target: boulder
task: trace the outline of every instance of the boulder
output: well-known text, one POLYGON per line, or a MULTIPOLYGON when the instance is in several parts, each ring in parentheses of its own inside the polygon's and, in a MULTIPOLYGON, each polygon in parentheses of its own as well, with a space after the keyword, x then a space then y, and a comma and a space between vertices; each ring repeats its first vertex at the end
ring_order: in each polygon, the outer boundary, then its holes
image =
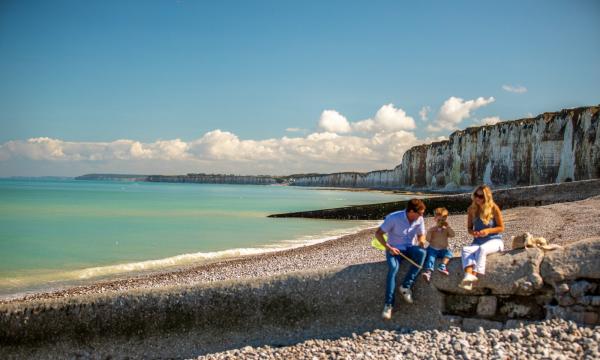
POLYGON ((492 254, 487 256, 487 270, 485 275, 480 275, 472 291, 467 292, 458 287, 463 275, 459 258, 455 258, 450 261, 449 268, 451 275, 448 277, 432 277, 432 284, 441 291, 459 294, 466 294, 481 295, 491 291, 492 294, 501 295, 529 295, 533 294, 543 286, 543 281, 538 269, 544 257, 544 251, 534 248, 527 248, 492 254))
POLYGON ((600 236, 578 241, 566 246, 562 249, 558 249, 547 253, 542 262, 540 269, 541 274, 545 282, 555 285, 564 281, 584 278, 591 279, 600 279, 600 261, 597 260, 600 258, 600 236))

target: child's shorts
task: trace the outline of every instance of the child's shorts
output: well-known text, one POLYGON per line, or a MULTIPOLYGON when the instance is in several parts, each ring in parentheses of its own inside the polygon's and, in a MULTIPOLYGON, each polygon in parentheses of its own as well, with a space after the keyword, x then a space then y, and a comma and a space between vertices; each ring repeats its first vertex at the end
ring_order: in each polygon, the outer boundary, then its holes
POLYGON ((427 256, 433 256, 436 258, 452 258, 453 254, 447 249, 435 249, 430 246, 430 247, 427 248, 427 256))

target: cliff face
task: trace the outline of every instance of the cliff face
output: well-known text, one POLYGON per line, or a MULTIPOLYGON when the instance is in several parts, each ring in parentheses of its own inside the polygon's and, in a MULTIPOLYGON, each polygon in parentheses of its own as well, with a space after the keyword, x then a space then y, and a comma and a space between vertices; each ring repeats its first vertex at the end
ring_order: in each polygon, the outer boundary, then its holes
POLYGON ((462 186, 473 186, 483 183, 499 186, 533 185, 600 178, 600 155, 599 106, 565 110, 554 113, 545 113, 534 118, 505 122, 494 125, 470 128, 455 132, 445 141, 413 147, 405 153, 399 166, 392 170, 375 171, 367 173, 345 173, 296 178, 293 185, 312 186, 367 187, 421 187, 450 189, 462 186))
POLYGON ((349 172, 329 174, 324 175, 316 174, 308 176, 295 176, 291 178, 289 182, 291 185, 304 186, 335 187, 349 187, 372 188, 392 188, 401 186, 399 169, 398 167, 392 170, 388 170, 374 171, 366 173, 349 172))

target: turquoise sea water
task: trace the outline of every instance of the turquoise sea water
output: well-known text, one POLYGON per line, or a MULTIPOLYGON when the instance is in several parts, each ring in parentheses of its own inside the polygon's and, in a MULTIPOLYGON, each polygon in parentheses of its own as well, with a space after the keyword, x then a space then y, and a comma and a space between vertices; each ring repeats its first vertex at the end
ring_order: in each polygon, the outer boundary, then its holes
POLYGON ((361 204, 402 200, 404 196, 373 192, 357 192, 277 186, 183 184, 62 180, 18 180, 0 179, 0 296, 92 281, 101 278, 115 277, 137 271, 147 271, 247 254, 270 251, 313 243, 375 224, 374 222, 301 219, 279 219, 267 218, 268 214, 361 204))

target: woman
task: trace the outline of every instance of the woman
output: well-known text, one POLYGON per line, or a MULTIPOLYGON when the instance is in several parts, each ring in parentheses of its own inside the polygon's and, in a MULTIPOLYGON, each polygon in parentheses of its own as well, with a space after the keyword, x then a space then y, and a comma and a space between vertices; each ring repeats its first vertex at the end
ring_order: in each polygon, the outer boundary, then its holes
POLYGON ((471 197, 472 203, 468 209, 468 231, 474 238, 472 244, 463 248, 462 253, 462 263, 465 275, 459 286, 466 290, 471 290, 474 282, 478 280, 477 275, 485 273, 486 257, 489 254, 502 251, 504 247, 501 234, 504 230, 504 223, 500 209, 493 199, 491 190, 488 186, 483 185, 476 188, 471 197))

